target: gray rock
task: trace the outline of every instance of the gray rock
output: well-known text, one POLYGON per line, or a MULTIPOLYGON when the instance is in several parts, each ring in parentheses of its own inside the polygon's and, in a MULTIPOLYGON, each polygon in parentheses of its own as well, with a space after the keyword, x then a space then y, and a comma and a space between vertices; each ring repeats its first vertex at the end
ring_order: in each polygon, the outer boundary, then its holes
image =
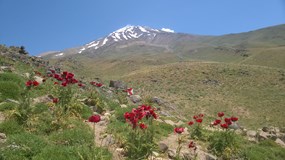
POLYGON ((281 139, 277 138, 275 141, 275 143, 279 144, 281 147, 285 148, 285 144, 281 139))
POLYGON ((173 150, 168 150, 168 157, 172 159, 175 158, 176 154, 177 153, 173 150))
POLYGON ((165 153, 168 149, 169 147, 164 143, 159 143, 158 148, 159 146, 159 151, 163 153, 165 153))
POLYGON ((121 81, 111 80, 110 79, 109 87, 114 87, 112 88, 125 90, 127 89, 127 85, 121 81))
POLYGON ((102 141, 102 146, 107 147, 111 145, 115 144, 115 140, 112 135, 107 135, 102 141))
POLYGON ((33 99, 33 103, 36 103, 34 104, 39 103, 45 103, 52 102, 54 97, 51 95, 46 95, 44 96, 38 97, 33 99))
POLYGON ((5 134, 4 133, 0 133, 0 139, 6 139, 7 138, 5 134))
POLYGON ((263 133, 264 132, 268 132, 269 131, 269 127, 266 127, 266 126, 262 128, 263 133))
POLYGON ((254 139, 257 135, 257 132, 253 130, 248 130, 246 133, 246 135, 249 137, 253 137, 254 139))
POLYGON ((153 97, 151 100, 152 102, 158 104, 159 105, 163 105, 161 104, 165 103, 163 99, 162 101, 162 99, 157 97, 153 97))
POLYGON ((142 98, 138 95, 132 95, 131 94, 130 99, 133 103, 136 103, 141 102, 142 98))
POLYGON ((124 104, 121 104, 120 107, 123 108, 127 108, 128 106, 124 104))
POLYGON ((281 133, 285 133, 285 127, 281 127, 280 130, 281 133))

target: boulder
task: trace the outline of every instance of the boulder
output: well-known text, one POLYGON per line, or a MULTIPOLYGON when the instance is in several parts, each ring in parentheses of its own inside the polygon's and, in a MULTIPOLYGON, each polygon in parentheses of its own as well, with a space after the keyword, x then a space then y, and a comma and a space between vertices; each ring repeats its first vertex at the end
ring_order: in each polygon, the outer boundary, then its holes
POLYGON ((52 102, 54 97, 51 95, 43 95, 45 96, 38 97, 33 99, 33 102, 34 104, 39 103, 45 103, 52 102))
POLYGON ((165 102, 163 100, 157 97, 153 97, 151 100, 151 102, 155 103, 159 105, 161 105, 165 102))
POLYGON ((168 149, 169 147, 164 143, 159 143, 158 147, 160 152, 165 153, 168 149))
POLYGON ((0 133, 0 143, 4 143, 5 142, 7 137, 6 136, 4 133, 0 133))
POLYGON ((112 145, 115 144, 115 140, 112 135, 107 135, 102 141, 102 146, 107 147, 112 145))
POLYGON ((276 143, 282 147, 285 148, 285 143, 280 139, 278 137, 275 141, 275 143, 276 143))
POLYGON ((124 104, 121 104, 120 107, 123 108, 127 108, 128 106, 124 104))
POLYGON ((130 99, 133 103, 136 103, 141 102, 142 98, 138 95, 132 95, 131 94, 130 99))
POLYGON ((116 89, 126 90, 127 89, 127 85, 121 81, 116 80, 118 81, 114 80, 110 80, 109 87, 112 87, 116 89))
POLYGON ((176 155, 176 152, 173 150, 168 150, 168 156, 170 159, 174 159, 176 155))

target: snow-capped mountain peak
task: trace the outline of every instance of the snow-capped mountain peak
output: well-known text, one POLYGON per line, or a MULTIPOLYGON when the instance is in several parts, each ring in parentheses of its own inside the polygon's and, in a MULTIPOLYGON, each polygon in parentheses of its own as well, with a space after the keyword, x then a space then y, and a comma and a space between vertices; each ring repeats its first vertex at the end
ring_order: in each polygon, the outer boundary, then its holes
POLYGON ((172 32, 173 33, 174 31, 170 29, 166 29, 164 28, 160 30, 156 29, 153 29, 149 27, 139 26, 128 25, 115 31, 109 34, 107 37, 99 39, 100 40, 93 41, 85 45, 80 49, 78 53, 82 53, 83 52, 87 49, 92 48, 96 50, 104 46, 109 46, 113 44, 128 41, 140 40, 145 39, 150 40, 155 38, 156 35, 160 33, 172 32))

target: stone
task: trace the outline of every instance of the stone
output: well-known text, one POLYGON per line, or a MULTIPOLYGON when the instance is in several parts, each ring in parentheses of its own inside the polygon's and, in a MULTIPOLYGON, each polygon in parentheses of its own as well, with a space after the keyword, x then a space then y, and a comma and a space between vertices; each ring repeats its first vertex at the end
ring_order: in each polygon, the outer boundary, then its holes
POLYGON ((133 103, 136 103, 141 102, 142 98, 138 95, 132 95, 131 94, 130 99, 133 103))
POLYGON ((153 156, 158 157, 159 155, 159 153, 158 153, 154 151, 152 152, 153 156))
POLYGON ((253 130, 248 130, 246 133, 247 136, 250 137, 255 138, 257 136, 257 132, 253 130))
POLYGON ((43 83, 43 78, 38 76, 34 76, 34 80, 40 83, 40 84, 43 83))
POLYGON ((285 127, 281 127, 280 130, 281 133, 285 133, 285 127))
POLYGON ((276 143, 282 147, 285 148, 285 143, 280 139, 278 137, 275 141, 275 143, 276 143))
POLYGON ((151 100, 152 102, 157 104, 160 105, 161 105, 165 102, 163 100, 157 97, 153 97, 151 100))
POLYGON ((189 152, 182 152, 181 154, 183 158, 183 160, 193 160, 194 159, 194 155, 189 152))
POLYGON ((116 89, 126 90, 127 89, 127 85, 121 81, 115 80, 110 80, 109 87, 112 87, 116 89))
POLYGON ((266 132, 261 131, 258 135, 258 140, 260 141, 268 139, 268 135, 270 135, 266 132))
POLYGON ((107 135, 102 141, 102 146, 107 147, 112 145, 115 144, 115 140, 112 135, 107 135))
POLYGON ((54 97, 51 95, 43 95, 45 96, 38 97, 33 99, 33 102, 34 104, 39 103, 45 103, 52 102, 54 97))
POLYGON ((127 108, 128 106, 124 104, 121 104, 120 107, 123 108, 127 108))
POLYGON ((269 128, 265 126, 265 127, 262 128, 263 133, 264 132, 268 132, 269 130, 269 128))
POLYGON ((158 147, 160 152, 165 153, 168 149, 169 147, 164 143, 159 143, 158 147))
POLYGON ((173 150, 168 150, 168 157, 172 159, 175 158, 176 154, 177 153, 173 150))
POLYGON ((0 133, 0 139, 6 139, 7 138, 5 134, 4 133, 0 133))

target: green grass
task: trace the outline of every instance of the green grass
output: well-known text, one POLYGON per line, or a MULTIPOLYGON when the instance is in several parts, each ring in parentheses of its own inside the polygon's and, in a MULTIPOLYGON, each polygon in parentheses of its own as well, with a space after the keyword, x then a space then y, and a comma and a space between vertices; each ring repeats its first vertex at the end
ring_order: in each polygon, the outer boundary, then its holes
POLYGON ((251 128, 255 128, 268 125, 285 126, 285 120, 283 115, 285 100, 285 84, 283 79, 282 81, 283 74, 282 70, 265 67, 232 64, 216 63, 187 62, 172 64, 159 67, 154 67, 150 69, 134 72, 122 78, 129 83, 129 86, 135 88, 135 92, 141 94, 142 97, 157 96, 177 105, 177 112, 187 118, 191 118, 194 114, 205 113, 207 122, 212 121, 215 117, 217 113, 223 111, 229 116, 234 115, 239 117, 241 125, 251 128))
POLYGON ((285 149, 279 146, 274 142, 271 140, 266 140, 264 141, 263 141, 258 144, 250 144, 246 147, 244 149, 242 153, 242 154, 245 159, 256 160, 265 159, 283 160, 285 157, 285 149))

